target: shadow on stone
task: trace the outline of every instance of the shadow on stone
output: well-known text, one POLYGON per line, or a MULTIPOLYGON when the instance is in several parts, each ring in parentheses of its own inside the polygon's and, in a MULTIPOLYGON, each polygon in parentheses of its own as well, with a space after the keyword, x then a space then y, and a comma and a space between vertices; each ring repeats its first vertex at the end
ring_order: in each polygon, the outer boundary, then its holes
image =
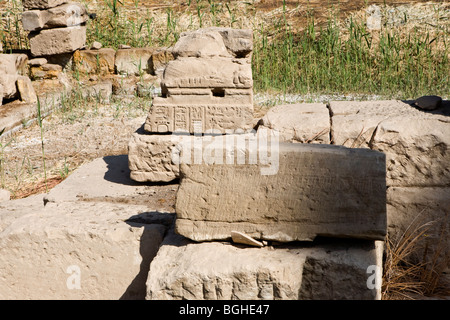
MULTIPOLYGON (((146 283, 150 267, 150 264, 157 253, 159 249, 154 246, 146 245, 151 242, 154 235, 155 237, 154 230, 144 225, 143 227, 144 229, 140 239, 140 243, 139 252, 141 259, 139 272, 127 288, 126 290, 120 298, 120 300, 144 300, 146 296, 146 283)), ((129 222, 127 221, 128 224, 133 227, 141 227, 142 225, 138 223, 129 222)))
POLYGON ((450 100, 442 100, 442 102, 439 107, 433 110, 426 110, 421 108, 414 104, 416 100, 401 100, 402 102, 407 104, 411 106, 413 108, 419 111, 426 113, 433 114, 437 115, 450 116, 450 100))

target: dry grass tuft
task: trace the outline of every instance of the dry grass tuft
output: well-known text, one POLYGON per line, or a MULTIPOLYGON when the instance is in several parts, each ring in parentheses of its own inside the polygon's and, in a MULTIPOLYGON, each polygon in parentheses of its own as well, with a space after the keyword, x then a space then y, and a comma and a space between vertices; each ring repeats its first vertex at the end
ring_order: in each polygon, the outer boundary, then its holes
POLYGON ((432 221, 424 222, 423 210, 410 224, 403 233, 395 239, 387 238, 385 242, 385 252, 386 256, 384 266, 382 293, 382 299, 386 300, 397 299, 416 299, 417 297, 430 296, 438 297, 450 295, 450 288, 443 277, 443 272, 450 261, 448 249, 445 243, 444 227, 441 228, 441 235, 433 252, 429 252, 429 246, 428 241, 425 241, 431 229, 437 225, 438 221, 432 221))

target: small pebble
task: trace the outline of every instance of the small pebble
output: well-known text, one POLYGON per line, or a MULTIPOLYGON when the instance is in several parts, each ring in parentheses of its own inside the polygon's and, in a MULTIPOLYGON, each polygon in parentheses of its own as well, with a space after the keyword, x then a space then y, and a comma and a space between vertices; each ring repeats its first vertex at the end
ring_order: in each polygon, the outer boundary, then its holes
POLYGON ((420 108, 424 110, 428 110, 429 111, 434 110, 440 107, 442 103, 442 98, 438 96, 423 96, 415 100, 415 105, 420 108))

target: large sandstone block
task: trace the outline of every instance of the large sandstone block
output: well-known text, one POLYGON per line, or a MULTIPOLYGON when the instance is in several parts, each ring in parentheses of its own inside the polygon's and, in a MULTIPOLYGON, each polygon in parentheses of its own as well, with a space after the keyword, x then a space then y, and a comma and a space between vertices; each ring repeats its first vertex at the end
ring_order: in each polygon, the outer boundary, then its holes
MULTIPOLYGON (((127 204, 115 204, 103 202, 80 202, 48 203, 43 209, 36 209, 16 219, 0 233, 0 298, 5 299, 136 299, 144 297, 148 265, 156 253, 162 240, 165 229, 164 225, 126 222, 128 218, 146 210, 145 206, 131 206, 127 204)), ((2 215, 9 214, 8 210, 0 213, 2 215)))
POLYGON ((383 239, 386 233, 386 205, 385 156, 379 152, 362 149, 350 149, 338 146, 283 143, 278 144, 270 139, 270 147, 259 138, 259 148, 248 148, 244 145, 226 146, 219 144, 218 148, 213 144, 194 147, 194 153, 198 152, 213 155, 209 162, 181 162, 180 169, 181 181, 177 196, 176 209, 177 215, 176 232, 196 241, 229 239, 232 231, 243 232, 257 239, 274 240, 280 241, 311 240, 319 236, 383 239), (246 154, 246 162, 230 162, 222 160, 220 165, 217 160, 224 153, 226 158, 234 154, 239 155, 246 154))
POLYGON ((29 36, 31 52, 32 56, 42 56, 59 54, 72 52, 84 46, 86 41, 86 26, 76 26, 74 27, 47 29, 42 30, 38 33, 30 33, 29 36))
POLYGON ((82 5, 77 3, 69 3, 45 10, 34 10, 24 11, 22 18, 22 24, 25 31, 36 31, 42 29, 76 26, 86 22, 88 19, 87 9, 82 5))
POLYGON ((155 48, 132 48, 128 49, 118 49, 115 56, 115 69, 118 74, 122 74, 133 75, 139 76, 146 73, 151 73, 152 69, 152 65, 151 58, 155 48))
POLYGON ((381 280, 383 246, 381 241, 364 241, 348 242, 336 240, 331 243, 321 243, 310 246, 294 245, 279 247, 252 248, 232 245, 224 242, 196 243, 188 241, 184 238, 170 234, 166 237, 151 264, 147 282, 147 299, 162 300, 166 299, 213 300, 281 300, 314 299, 380 299, 380 287, 373 286, 372 279, 367 279, 375 273, 369 268, 378 269, 377 281, 381 280))
POLYGON ((114 73, 115 57, 116 51, 111 48, 102 48, 98 50, 79 50, 75 51, 73 58, 73 68, 82 74, 90 74, 94 73, 101 74, 110 74, 114 73))
POLYGON ((422 187, 432 186, 441 187, 450 187, 450 120, 449 116, 435 114, 432 118, 430 115, 423 115, 421 118, 412 116, 404 116, 394 117, 383 121, 379 124, 372 140, 372 149, 386 153, 387 175, 387 182, 389 186, 401 186, 422 187))
POLYGON ((68 2, 68 0, 22 0, 23 7, 28 10, 31 9, 46 9, 58 6, 59 5, 68 2))
POLYGON ((275 130, 279 132, 280 139, 283 141, 294 141, 304 143, 315 143, 330 144, 330 119, 329 112, 325 104, 315 103, 296 104, 282 105, 271 108, 261 120, 261 126, 265 128, 275 130))
POLYGON ((413 112, 412 107, 406 103, 398 100, 388 100, 384 101, 334 101, 330 102, 329 106, 331 114, 331 133, 334 144, 352 147, 368 148, 374 133, 379 123, 393 116, 406 115, 410 112, 413 112))

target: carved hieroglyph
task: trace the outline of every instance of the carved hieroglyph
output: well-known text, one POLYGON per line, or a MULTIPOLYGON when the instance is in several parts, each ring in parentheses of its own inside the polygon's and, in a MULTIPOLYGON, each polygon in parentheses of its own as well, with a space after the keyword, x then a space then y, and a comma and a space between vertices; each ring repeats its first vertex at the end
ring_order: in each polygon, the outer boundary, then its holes
MULTIPOLYGON (((278 168, 270 174, 262 174, 260 163, 238 165, 181 163, 180 168, 181 182, 177 197, 176 208, 177 215, 176 232, 193 240, 197 241, 230 239, 231 231, 243 232, 256 239, 273 240, 285 242, 299 240, 313 240, 317 235, 325 236, 362 238, 382 240, 386 233, 386 202, 385 157, 383 153, 362 149, 350 149, 338 146, 280 143, 278 150, 272 150, 272 162, 274 161, 273 152, 278 152, 278 168)), ((237 153, 246 152, 240 149, 237 153)), ((261 155, 261 148, 257 153, 261 155)))

